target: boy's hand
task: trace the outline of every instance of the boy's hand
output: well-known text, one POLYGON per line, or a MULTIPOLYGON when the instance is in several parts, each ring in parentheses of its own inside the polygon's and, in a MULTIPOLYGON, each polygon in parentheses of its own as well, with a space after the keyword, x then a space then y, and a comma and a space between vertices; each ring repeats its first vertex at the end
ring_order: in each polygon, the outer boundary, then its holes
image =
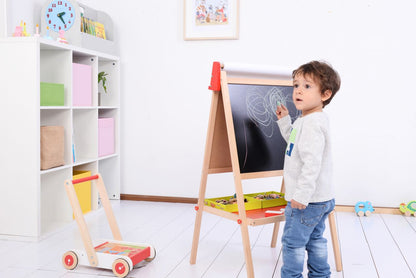
POLYGON ((301 210, 306 208, 306 206, 301 203, 297 202, 296 200, 292 199, 291 202, 291 207, 297 209, 301 209, 301 210))
POLYGON ((279 120, 284 117, 288 115, 289 113, 288 109, 282 104, 281 104, 277 106, 276 113, 278 120, 279 120))

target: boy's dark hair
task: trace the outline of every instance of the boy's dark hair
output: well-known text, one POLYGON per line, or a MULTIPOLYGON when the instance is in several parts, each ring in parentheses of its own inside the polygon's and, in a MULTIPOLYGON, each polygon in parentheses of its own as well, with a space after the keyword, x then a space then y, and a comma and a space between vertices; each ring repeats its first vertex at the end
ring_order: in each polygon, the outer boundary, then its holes
POLYGON ((294 79, 296 75, 300 74, 304 76, 309 75, 315 82, 319 84, 321 91, 322 95, 326 90, 330 90, 332 93, 329 99, 323 102, 323 107, 330 103, 332 99, 339 89, 341 84, 341 81, 339 75, 327 62, 312 61, 308 63, 301 66, 297 69, 292 72, 292 78, 294 79))

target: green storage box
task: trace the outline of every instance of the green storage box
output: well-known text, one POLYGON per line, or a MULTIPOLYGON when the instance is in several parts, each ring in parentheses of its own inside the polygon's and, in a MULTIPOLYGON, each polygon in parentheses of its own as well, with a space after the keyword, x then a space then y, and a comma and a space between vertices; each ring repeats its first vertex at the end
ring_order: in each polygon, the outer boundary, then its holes
POLYGON ((40 105, 43 106, 64 106, 64 84, 40 82, 40 105))

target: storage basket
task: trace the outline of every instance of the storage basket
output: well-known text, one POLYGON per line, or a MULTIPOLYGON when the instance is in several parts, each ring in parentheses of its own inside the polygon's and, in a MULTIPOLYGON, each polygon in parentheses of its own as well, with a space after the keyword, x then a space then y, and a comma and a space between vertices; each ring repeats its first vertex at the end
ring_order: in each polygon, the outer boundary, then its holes
POLYGON ((64 158, 64 126, 41 126, 40 132, 41 138, 40 137, 41 153, 41 170, 44 170, 59 166, 65 165, 64 158))

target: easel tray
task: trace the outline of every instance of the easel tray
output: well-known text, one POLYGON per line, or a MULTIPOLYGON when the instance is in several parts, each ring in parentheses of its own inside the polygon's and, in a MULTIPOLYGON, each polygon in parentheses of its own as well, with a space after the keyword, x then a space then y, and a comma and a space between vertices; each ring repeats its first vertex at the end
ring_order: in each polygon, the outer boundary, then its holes
MULTIPOLYGON (((246 210, 247 224, 251 226, 255 226, 278 222, 279 221, 284 221, 284 215, 279 215, 266 217, 266 211, 271 210, 275 210, 277 211, 283 208, 283 209, 287 206, 275 206, 277 207, 263 208, 251 210, 246 210)), ((238 222, 240 218, 238 211, 236 212, 229 212, 208 206, 204 206, 204 211, 238 222)))

